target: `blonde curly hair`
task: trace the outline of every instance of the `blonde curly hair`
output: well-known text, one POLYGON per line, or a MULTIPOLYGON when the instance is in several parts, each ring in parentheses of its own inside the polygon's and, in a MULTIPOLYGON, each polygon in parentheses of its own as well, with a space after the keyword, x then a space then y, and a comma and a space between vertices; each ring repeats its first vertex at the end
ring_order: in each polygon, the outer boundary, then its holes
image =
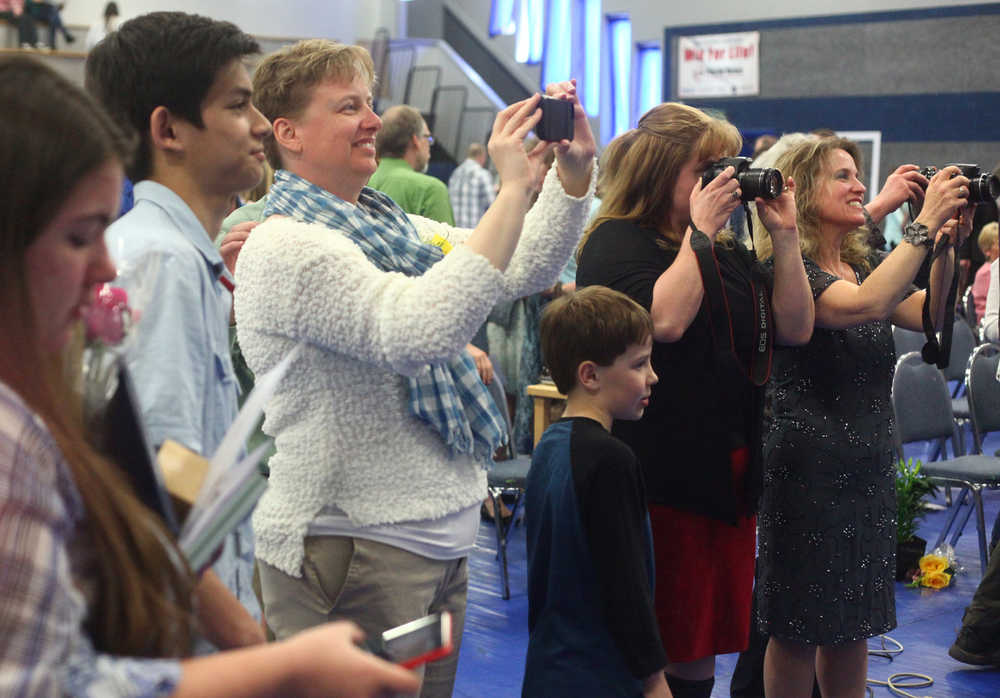
MULTIPOLYGON (((821 188, 820 183, 832 151, 842 150, 849 154, 860 171, 862 164, 862 158, 857 144, 850 140, 838 137, 827 137, 814 140, 807 140, 793 147, 779 157, 775 164, 785 177, 792 177, 795 183, 795 199, 800 246, 803 256, 815 260, 820 249, 822 223, 819 217, 817 196, 821 188)), ((840 252, 841 260, 870 272, 869 256, 872 250, 867 242, 869 233, 865 227, 859 227, 844 238, 840 252)), ((755 244, 759 258, 765 259, 773 255, 770 234, 755 214, 755 244)))

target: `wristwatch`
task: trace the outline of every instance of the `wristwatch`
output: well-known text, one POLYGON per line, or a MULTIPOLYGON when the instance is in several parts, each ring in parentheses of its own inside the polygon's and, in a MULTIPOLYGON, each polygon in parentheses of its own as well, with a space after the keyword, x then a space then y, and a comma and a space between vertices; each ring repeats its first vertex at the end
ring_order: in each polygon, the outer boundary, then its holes
POLYGON ((902 241, 918 247, 922 246, 928 248, 932 248, 934 244, 934 239, 930 235, 929 229, 924 225, 915 221, 904 226, 902 236, 902 241))

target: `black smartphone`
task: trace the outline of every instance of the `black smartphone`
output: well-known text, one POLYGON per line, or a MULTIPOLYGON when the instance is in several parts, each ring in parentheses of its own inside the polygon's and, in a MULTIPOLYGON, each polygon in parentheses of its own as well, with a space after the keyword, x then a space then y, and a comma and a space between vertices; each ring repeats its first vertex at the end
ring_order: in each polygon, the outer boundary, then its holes
POLYGON ((543 141, 549 141, 574 140, 574 106, 571 102, 543 96, 541 102, 542 116, 535 128, 535 132, 538 138, 543 141))
POLYGON ((383 632, 375 642, 374 653, 390 661, 410 669, 450 654, 453 648, 451 615, 447 610, 418 619, 383 632))

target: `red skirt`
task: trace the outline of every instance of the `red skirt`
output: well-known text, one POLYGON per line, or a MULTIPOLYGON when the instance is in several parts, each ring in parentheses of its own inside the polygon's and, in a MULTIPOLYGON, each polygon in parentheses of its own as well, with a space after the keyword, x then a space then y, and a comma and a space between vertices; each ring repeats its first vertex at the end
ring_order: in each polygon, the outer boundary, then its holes
POLYGON ((755 559, 756 517, 742 517, 736 525, 664 506, 650 505, 649 510, 653 535, 656 575, 655 604, 663 646, 670 662, 689 662, 709 656, 743 651, 748 646, 755 559))

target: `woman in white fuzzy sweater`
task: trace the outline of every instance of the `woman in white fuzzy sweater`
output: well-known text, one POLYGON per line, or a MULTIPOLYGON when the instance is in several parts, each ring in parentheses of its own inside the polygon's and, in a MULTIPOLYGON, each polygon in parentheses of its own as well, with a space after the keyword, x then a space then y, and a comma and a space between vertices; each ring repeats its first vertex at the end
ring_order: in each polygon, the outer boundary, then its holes
POLYGON ((574 103, 576 139, 523 151, 523 139, 540 119, 539 95, 512 105, 498 115, 488 147, 504 186, 475 230, 459 229, 404 213, 387 197, 364 186, 375 168, 374 137, 381 124, 371 107, 372 63, 364 49, 310 39, 265 58, 254 77, 254 101, 274 125, 268 155, 279 171, 264 213, 271 217, 246 238, 236 266, 236 314, 240 345, 253 371, 265 371, 301 341, 307 346, 267 409, 264 430, 276 439, 269 486, 253 519, 267 623, 279 638, 332 618, 352 618, 370 634, 445 608, 454 614, 456 647, 451 657, 427 666, 422 696, 450 695, 464 615, 467 580, 465 557, 473 547, 486 486, 485 467, 500 436, 499 416, 464 349, 495 303, 550 287, 570 255, 586 220, 593 191, 595 143, 571 81, 549 87, 549 94, 574 103), (555 148, 558 162, 541 183, 540 161, 548 149, 555 148), (530 198, 542 186, 537 203, 528 213, 530 198))

